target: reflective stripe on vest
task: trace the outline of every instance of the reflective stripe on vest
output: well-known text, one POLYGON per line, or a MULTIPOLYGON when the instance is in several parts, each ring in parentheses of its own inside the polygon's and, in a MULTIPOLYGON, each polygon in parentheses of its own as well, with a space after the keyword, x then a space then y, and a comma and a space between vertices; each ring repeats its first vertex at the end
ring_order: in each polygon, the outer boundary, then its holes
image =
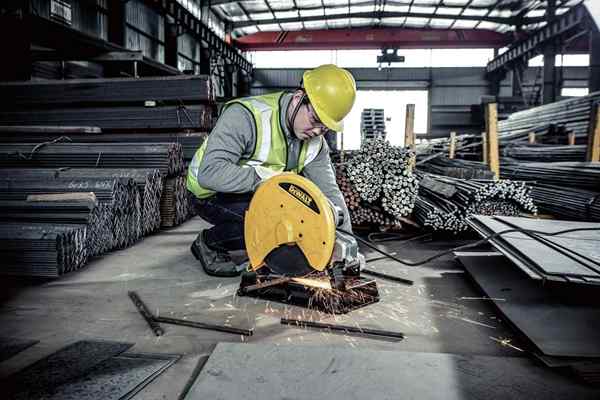
MULTIPOLYGON (((249 110, 254 117, 256 137, 255 148, 249 159, 240 160, 237 164, 243 167, 249 167, 262 166, 278 172, 285 171, 287 162, 287 139, 280 125, 279 103, 283 92, 235 100, 227 103, 226 108, 232 104, 240 104, 249 110)), ((209 138, 207 138, 200 148, 196 152, 188 169, 187 182, 187 187, 197 198, 206 198, 212 196, 215 192, 200 186, 197 180, 199 170, 209 138)), ((305 166, 314 160, 319 153, 323 144, 323 138, 319 136, 303 142, 299 156, 297 167, 289 170, 297 173, 302 172, 305 166)))

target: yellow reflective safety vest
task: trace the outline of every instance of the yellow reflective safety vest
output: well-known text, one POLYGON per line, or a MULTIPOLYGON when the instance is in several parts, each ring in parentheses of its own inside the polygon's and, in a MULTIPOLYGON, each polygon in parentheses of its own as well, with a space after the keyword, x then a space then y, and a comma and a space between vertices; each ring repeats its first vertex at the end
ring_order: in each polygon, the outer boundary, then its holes
MULTIPOLYGON (((280 124, 280 101, 285 92, 278 92, 270 94, 238 99, 226 103, 224 110, 232 104, 239 104, 246 108, 253 116, 256 135, 255 148, 249 159, 240 159, 237 165, 250 167, 259 166, 265 167, 277 172, 287 171, 301 173, 305 166, 315 159, 323 145, 323 138, 319 136, 303 141, 298 160, 297 167, 292 169, 287 169, 288 146, 285 133, 280 124)), ((187 177, 187 188, 198 198, 203 199, 212 196, 215 192, 201 186, 197 180, 198 171, 202 161, 210 135, 196 152, 189 167, 187 177)))

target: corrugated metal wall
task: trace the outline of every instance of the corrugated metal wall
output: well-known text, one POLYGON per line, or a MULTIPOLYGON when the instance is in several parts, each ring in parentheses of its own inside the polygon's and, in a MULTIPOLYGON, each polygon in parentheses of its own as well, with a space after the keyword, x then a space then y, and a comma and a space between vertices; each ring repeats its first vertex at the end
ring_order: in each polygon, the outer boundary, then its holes
POLYGON ((143 0, 129 0, 126 5, 126 20, 127 24, 125 44, 128 49, 137 50, 141 50, 144 55, 160 62, 164 62, 165 56, 164 42, 165 28, 164 30, 165 18, 150 7, 145 4, 143 0))
MULTIPOLYGON (((72 19, 72 23, 70 27, 96 37, 107 39, 108 35, 107 16, 107 4, 106 0, 71 0, 66 2, 71 5, 72 19)), ((51 0, 29 0, 32 12, 39 16, 50 19, 50 6, 51 0)))
POLYGON ((193 70, 195 74, 200 72, 199 64, 201 59, 201 45, 195 38, 188 34, 184 34, 178 37, 178 50, 179 54, 178 59, 178 68, 181 70, 193 70))

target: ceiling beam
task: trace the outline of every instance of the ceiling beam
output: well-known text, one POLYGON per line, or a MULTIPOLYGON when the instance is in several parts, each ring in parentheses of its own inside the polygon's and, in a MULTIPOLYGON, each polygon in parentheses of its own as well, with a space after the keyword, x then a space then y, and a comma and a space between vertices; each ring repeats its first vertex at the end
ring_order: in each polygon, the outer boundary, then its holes
MULTIPOLYGON (((353 18, 373 18, 377 19, 386 18, 402 18, 409 17, 430 19, 433 15, 426 13, 402 12, 391 12, 385 11, 383 12, 372 12, 344 13, 328 15, 322 15, 301 17, 281 18, 265 20, 243 21, 236 21, 232 23, 234 29, 237 29, 251 26, 262 25, 319 21, 353 18)), ((514 24, 513 18, 509 18, 485 16, 472 16, 441 14, 437 14, 432 17, 438 19, 459 20, 482 21, 510 25, 514 24)), ((528 18, 525 23, 536 23, 544 21, 544 18, 528 18)))
MULTIPOLYGON (((225 5, 239 3, 243 3, 257 0, 211 0, 210 5, 212 7, 217 7, 221 5, 225 5)), ((366 1, 360 1, 352 3, 351 6, 373 6, 382 3, 378 0, 368 0, 366 1)), ((404 1, 386 1, 385 4, 391 6, 410 6, 411 2, 410 0, 404 1)), ((429 7, 441 6, 445 8, 454 9, 463 9, 462 5, 444 4, 440 4, 422 5, 429 7)), ((489 6, 470 5, 468 9, 483 10, 488 10, 489 6)), ((311 10, 324 8, 318 4, 317 6, 304 6, 299 9, 301 10, 311 10)), ((347 3, 342 5, 331 5, 325 7, 329 9, 348 8, 347 3)), ((278 11, 294 11, 294 8, 290 8, 286 9, 282 8, 278 8, 278 11)), ((545 7, 540 7, 540 9, 545 9, 545 7)), ((563 0, 564 3, 567 0, 563 0)))
POLYGON ((281 32, 259 32, 241 37, 235 40, 235 46, 243 50, 317 50, 340 49, 380 49, 386 47, 406 49, 435 48, 499 48, 507 46, 510 42, 510 36, 489 30, 481 29, 462 29, 450 30, 428 29, 386 28, 353 28, 351 29, 328 29, 304 31, 288 31, 283 36, 281 32))

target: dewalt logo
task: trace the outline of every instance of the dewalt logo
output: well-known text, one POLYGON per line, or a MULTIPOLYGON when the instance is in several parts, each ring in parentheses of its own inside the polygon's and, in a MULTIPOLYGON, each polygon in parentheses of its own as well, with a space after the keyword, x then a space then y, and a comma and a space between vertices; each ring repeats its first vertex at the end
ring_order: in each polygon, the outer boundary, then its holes
POLYGON ((313 201, 313 200, 310 196, 300 189, 293 185, 289 185, 288 192, 308 206, 310 207, 313 201))

